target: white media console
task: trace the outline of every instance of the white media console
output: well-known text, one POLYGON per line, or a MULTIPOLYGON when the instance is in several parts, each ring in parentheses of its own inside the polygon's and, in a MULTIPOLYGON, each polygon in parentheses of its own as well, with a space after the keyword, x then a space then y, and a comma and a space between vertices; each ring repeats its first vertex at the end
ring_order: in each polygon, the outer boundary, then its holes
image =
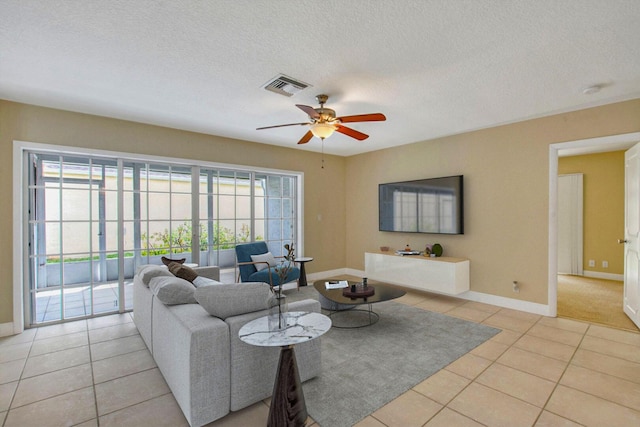
POLYGON ((365 252, 365 272, 368 278, 380 281, 425 291, 431 291, 444 294, 455 295, 469 290, 469 260, 464 258, 442 257, 432 258, 419 255, 411 256, 407 255, 403 256, 393 253, 373 252, 365 252))

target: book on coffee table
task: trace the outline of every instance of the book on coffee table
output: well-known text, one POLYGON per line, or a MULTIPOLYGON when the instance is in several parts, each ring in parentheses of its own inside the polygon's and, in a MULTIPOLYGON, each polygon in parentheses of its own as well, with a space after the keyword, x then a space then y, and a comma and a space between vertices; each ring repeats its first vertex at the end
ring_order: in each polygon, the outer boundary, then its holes
POLYGON ((335 280, 337 281, 326 281, 325 283, 326 289, 336 289, 345 288, 349 286, 348 281, 344 280, 339 280, 341 281, 335 280))

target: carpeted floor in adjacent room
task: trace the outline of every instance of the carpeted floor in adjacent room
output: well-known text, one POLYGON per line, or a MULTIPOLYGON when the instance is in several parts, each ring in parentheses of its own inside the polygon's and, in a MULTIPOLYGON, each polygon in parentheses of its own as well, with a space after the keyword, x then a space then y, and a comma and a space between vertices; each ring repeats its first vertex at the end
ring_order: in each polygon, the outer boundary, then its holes
POLYGON ((557 312, 559 317, 587 321, 627 330, 638 331, 638 329, 623 311, 623 282, 569 275, 558 275, 558 295, 557 312))

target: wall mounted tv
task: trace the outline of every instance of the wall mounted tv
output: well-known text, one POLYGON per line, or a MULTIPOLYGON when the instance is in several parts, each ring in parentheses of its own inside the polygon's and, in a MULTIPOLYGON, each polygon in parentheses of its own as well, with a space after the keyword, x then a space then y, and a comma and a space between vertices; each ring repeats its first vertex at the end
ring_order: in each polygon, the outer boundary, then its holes
POLYGON ((441 234, 464 234, 463 197, 463 175, 426 179, 402 182, 379 184, 379 231, 424 233, 441 234))

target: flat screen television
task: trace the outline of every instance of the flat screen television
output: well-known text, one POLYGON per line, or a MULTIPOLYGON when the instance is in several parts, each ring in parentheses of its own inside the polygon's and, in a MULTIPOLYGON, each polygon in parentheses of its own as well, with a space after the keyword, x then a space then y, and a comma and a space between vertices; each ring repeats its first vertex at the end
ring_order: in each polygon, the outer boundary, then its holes
POLYGON ((464 234, 463 195, 463 175, 444 177, 392 183, 379 184, 379 231, 442 234, 464 234))

